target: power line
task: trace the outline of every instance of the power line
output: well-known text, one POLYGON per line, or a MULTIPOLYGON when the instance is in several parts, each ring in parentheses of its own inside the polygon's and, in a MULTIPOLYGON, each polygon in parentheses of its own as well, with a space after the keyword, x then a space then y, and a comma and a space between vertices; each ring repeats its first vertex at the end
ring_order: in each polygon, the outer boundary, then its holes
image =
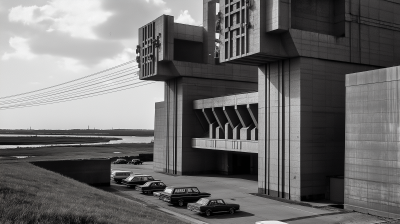
POLYGON ((138 82, 134 84, 131 84, 123 86, 105 90, 100 91, 88 94, 81 95, 79 96, 71 97, 64 99, 57 100, 49 102, 45 102, 38 104, 28 104, 15 106, 1 107, 0 106, 0 110, 15 109, 29 107, 39 106, 64 102, 93 97, 107 94, 111 93, 118 92, 130 89, 133 89, 138 87, 153 84, 157 82, 153 82, 143 81, 142 82, 138 82), (134 85, 140 83, 144 83, 140 85, 134 85), (122 87, 126 87, 127 88, 122 88, 122 87))
POLYGON ((114 69, 121 67, 134 62, 133 60, 129 61, 124 63, 102 71, 89 75, 73 80, 67 82, 52 86, 36 90, 23 93, 12 95, 8 96, 0 97, 0 99, 10 98, 12 97, 24 95, 40 91, 53 88, 59 86, 74 82, 80 80, 97 75, 114 69))
MULTIPOLYGON (((112 86, 119 85, 123 83, 125 83, 125 84, 131 81, 137 80, 137 78, 133 77, 134 78, 130 77, 122 80, 119 80, 116 82, 109 84, 104 84, 99 86, 95 86, 88 89, 84 89, 77 91, 73 92, 69 92, 59 95, 44 97, 38 99, 14 103, 12 104, 17 105, 29 103, 45 102, 51 100, 56 100, 66 98, 64 97, 74 96, 78 94, 85 93, 98 90, 102 90, 112 86), (19 103, 21 104, 16 104, 19 103)), ((133 84, 135 83, 130 83, 133 84)))
MULTIPOLYGON (((137 75, 137 72, 131 72, 126 74, 116 77, 102 81, 83 86, 82 86, 90 81, 97 80, 95 79, 86 81, 86 82, 79 83, 78 82, 76 86, 67 86, 62 88, 44 92, 43 93, 35 94, 30 96, 26 96, 21 98, 7 100, 2 102, 0 100, 0 105, 15 103, 21 102, 29 100, 32 100, 49 97, 47 96, 53 96, 58 94, 67 93, 76 90, 84 88, 111 81, 127 76, 134 74, 137 75)), ((138 79, 138 77, 128 77, 131 78, 138 79)), ((127 71, 122 72, 123 73, 127 71)), ((122 73, 117 73, 120 74, 122 73)))

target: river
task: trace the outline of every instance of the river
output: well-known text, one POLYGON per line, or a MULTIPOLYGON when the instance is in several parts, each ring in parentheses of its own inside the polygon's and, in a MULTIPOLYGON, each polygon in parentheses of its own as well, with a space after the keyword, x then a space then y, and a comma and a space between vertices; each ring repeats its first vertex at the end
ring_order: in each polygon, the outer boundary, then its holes
MULTIPOLYGON (((149 136, 145 137, 139 136, 104 136, 82 135, 39 135, 37 136, 53 137, 104 137, 117 138, 121 138, 121 140, 112 140, 108 142, 92 143, 70 144, 64 144, 42 145, 0 145, 0 149, 26 148, 46 147, 51 146, 57 146, 90 145, 112 144, 131 143, 149 143, 154 140, 154 136, 149 136)), ((35 136, 37 135, 20 135, 4 134, 0 134, 1 137, 22 137, 35 136)))

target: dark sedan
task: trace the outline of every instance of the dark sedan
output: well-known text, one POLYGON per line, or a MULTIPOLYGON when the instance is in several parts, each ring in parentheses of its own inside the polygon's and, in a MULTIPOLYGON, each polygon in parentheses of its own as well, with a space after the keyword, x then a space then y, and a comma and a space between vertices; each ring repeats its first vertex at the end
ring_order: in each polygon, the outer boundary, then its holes
POLYGON ((190 210, 194 212, 203 213, 207 216, 209 216, 217 212, 228 212, 233 215, 236 211, 240 209, 240 205, 236 204, 227 204, 221 199, 213 199, 201 198, 195 203, 189 203, 187 207, 190 210))
POLYGON ((142 185, 139 185, 134 188, 142 193, 146 194, 151 193, 157 191, 163 191, 166 187, 166 186, 163 182, 159 181, 149 181, 142 185))

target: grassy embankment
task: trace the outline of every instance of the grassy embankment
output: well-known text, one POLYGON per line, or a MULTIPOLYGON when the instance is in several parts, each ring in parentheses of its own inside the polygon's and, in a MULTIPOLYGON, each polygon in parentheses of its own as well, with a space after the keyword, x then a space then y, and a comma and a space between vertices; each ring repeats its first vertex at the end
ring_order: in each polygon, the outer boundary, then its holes
POLYGON ((142 224, 153 223, 184 223, 173 217, 161 212, 134 202, 97 189, 52 172, 42 169, 31 164, 23 162, 17 163, 6 163, 2 162, 0 172, 0 223, 89 223, 138 223, 142 224))
POLYGON ((0 136, 0 145, 27 145, 38 144, 42 145, 65 144, 74 144, 93 143, 97 143, 108 142, 112 140, 120 140, 120 138, 95 137, 43 137, 29 136, 8 137, 0 136))
POLYGON ((153 143, 126 143, 124 144, 93 145, 87 146, 57 146, 34 148, 0 149, 0 164, 3 162, 20 162, 22 159, 16 159, 15 156, 28 156, 30 157, 22 160, 30 162, 33 161, 55 160, 78 159, 101 158, 105 158, 125 156, 136 156, 142 153, 153 153, 153 143))

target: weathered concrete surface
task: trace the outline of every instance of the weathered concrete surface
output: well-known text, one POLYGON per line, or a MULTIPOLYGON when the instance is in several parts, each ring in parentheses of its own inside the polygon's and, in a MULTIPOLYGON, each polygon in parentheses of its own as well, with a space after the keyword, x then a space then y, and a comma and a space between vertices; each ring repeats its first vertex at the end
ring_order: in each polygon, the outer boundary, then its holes
POLYGON ((345 202, 346 208, 383 216, 400 218, 400 67, 388 68, 346 75, 346 149, 345 172, 345 202))

